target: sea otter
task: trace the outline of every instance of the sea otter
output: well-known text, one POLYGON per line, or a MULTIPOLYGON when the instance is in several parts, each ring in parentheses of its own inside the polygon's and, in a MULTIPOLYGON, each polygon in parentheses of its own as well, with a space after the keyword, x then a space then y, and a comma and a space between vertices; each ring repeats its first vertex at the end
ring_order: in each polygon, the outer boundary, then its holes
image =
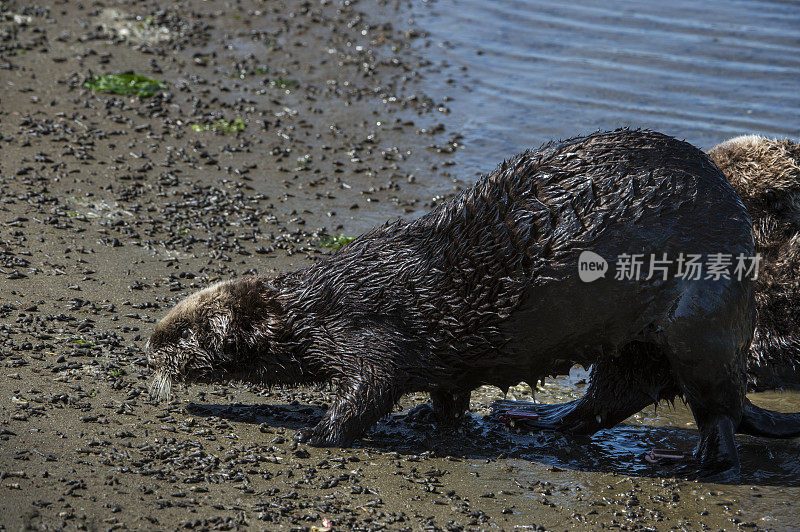
POLYGON ((346 446, 387 413, 405 392, 430 391, 435 413, 442 423, 456 423, 467 408, 471 389, 484 384, 507 386, 567 371, 575 363, 594 367, 588 397, 567 405, 537 405, 544 427, 589 433, 616 424, 649 404, 681 395, 690 405, 699 429, 698 472, 723 479, 740 471, 733 432, 779 436, 800 434, 800 416, 775 414, 754 406, 745 398, 747 353, 753 336, 755 312, 752 278, 744 274, 686 276, 679 258, 696 257, 701 264, 719 264, 719 259, 754 256, 751 220, 738 195, 708 156, 689 144, 656 132, 619 130, 565 140, 520 154, 479 179, 477 183, 416 220, 392 222, 364 234, 334 254, 305 269, 270 278, 249 276, 215 285, 183 300, 158 324, 149 341, 149 359, 157 371, 153 387, 163 395, 174 380, 220 382, 236 379, 265 384, 334 383, 339 393, 319 425, 302 433, 301 438, 316 446, 346 446), (625 265, 633 257, 649 257, 661 265, 657 272, 626 273, 625 265), (605 274, 590 282, 581 279, 580 263, 586 251, 605 274))
POLYGON ((755 332, 748 359, 748 389, 754 391, 779 388, 800 388, 800 144, 787 139, 777 140, 754 135, 735 137, 708 150, 709 156, 721 169, 740 196, 752 218, 756 250, 763 258, 762 267, 755 282, 755 295, 757 315, 755 332))
MULTIPOLYGON (((746 135, 730 139, 715 146, 708 151, 710 158, 719 166, 741 198, 752 219, 756 253, 761 256, 761 267, 755 280, 756 325, 747 360, 748 392, 787 388, 800 388, 800 274, 800 144, 787 139, 773 139, 755 135, 746 135)), ((501 418, 512 410, 529 418, 520 422, 519 427, 535 428, 543 426, 565 430, 581 431, 577 428, 567 428, 562 413, 570 412, 574 424, 583 418, 579 405, 592 403, 595 390, 592 386, 587 397, 547 410, 547 414, 530 421, 531 414, 545 414, 540 405, 511 401, 498 401, 493 406, 494 417, 501 418), (549 420, 555 415, 562 425, 556 428, 549 420)), ((791 422, 787 431, 793 431, 791 422)))

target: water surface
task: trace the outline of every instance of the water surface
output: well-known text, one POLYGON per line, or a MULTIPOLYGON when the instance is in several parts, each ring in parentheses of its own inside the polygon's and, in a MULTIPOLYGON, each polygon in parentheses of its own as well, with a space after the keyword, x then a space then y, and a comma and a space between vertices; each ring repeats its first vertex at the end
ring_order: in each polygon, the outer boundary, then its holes
POLYGON ((449 65, 435 82, 442 94, 454 96, 448 104, 465 139, 460 162, 470 169, 487 170, 504 157, 551 139, 624 126, 653 128, 684 139, 706 149, 722 140, 744 133, 797 137, 800 133, 800 5, 791 2, 743 1, 696 2, 683 0, 668 2, 593 2, 582 0, 559 3, 537 0, 439 0, 422 4, 415 9, 417 25, 430 33, 432 61, 449 65))

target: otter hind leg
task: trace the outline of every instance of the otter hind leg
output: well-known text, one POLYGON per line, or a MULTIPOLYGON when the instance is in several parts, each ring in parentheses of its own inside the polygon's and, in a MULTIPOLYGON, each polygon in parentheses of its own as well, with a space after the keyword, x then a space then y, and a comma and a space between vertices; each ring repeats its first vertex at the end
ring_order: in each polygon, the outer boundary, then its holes
POLYGON ((406 414, 407 421, 431 424, 435 423, 438 427, 450 428, 459 426, 462 422, 465 414, 468 410, 471 392, 467 390, 439 390, 430 392, 431 403, 417 405, 406 414))
POLYGON ((599 430, 612 427, 644 408, 662 399, 672 399, 676 392, 667 361, 656 345, 642 342, 632 342, 621 349, 618 356, 602 359, 593 365, 588 389, 583 397, 566 403, 552 404, 506 401, 498 401, 493 404, 493 416, 496 417, 513 410, 521 410, 527 413, 538 414, 537 418, 525 420, 525 427, 554 430, 576 434, 591 434, 599 430))
MULTIPOLYGON (((738 379, 735 373, 724 367, 711 368, 699 361, 695 367, 679 366, 676 370, 677 378, 681 385, 682 391, 696 421, 700 435, 700 440, 695 452, 698 469, 695 476, 711 481, 724 481, 735 477, 740 471, 740 464, 734 438, 734 433, 742 418, 744 391, 744 369, 738 379)), ((709 348, 704 353, 713 358, 709 348)))
POLYGON ((471 391, 456 391, 431 392, 431 400, 434 416, 438 425, 445 427, 452 427, 460 425, 464 418, 465 413, 469 410, 469 404, 471 391))
POLYGON ((697 462, 697 470, 687 469, 686 473, 689 477, 699 478, 711 482, 725 482, 736 478, 739 474, 741 469, 734 437, 736 423, 730 415, 716 413, 706 409, 696 409, 690 402, 690 407, 697 422, 700 434, 700 440, 694 454, 697 462))
POLYGON ((717 481, 725 481, 736 477, 741 470, 733 434, 742 420, 745 402, 746 377, 745 368, 747 353, 752 336, 754 318, 748 298, 750 294, 748 287, 732 283, 726 286, 718 284, 696 284, 681 299, 663 328, 664 347, 682 394, 692 412, 699 430, 700 440, 695 453, 698 468, 692 476, 717 481))

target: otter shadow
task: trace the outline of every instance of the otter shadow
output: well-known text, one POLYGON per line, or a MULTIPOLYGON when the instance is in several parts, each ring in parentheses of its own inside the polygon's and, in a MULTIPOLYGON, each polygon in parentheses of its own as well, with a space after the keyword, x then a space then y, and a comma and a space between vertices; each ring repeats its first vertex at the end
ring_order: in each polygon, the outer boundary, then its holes
MULTIPOLYGON (((458 438, 453 438, 453 431, 440 431, 422 416, 403 412, 385 417, 361 439, 356 441, 352 447, 367 447, 382 452, 396 452, 407 455, 416 455, 426 452, 442 457, 449 456, 468 459, 518 459, 536 462, 560 468, 588 472, 613 473, 636 477, 680 477, 680 467, 693 462, 665 459, 652 463, 645 458, 652 449, 673 449, 690 455, 698 441, 698 431, 675 427, 658 427, 623 424, 588 436, 573 436, 551 431, 515 432, 483 416, 469 415, 458 431, 458 438)), ((770 440, 738 434, 737 439, 743 472, 734 484, 786 487, 800 487, 800 440, 770 440)), ((323 408, 305 404, 204 404, 190 403, 186 410, 193 415, 207 417, 214 416, 231 421, 279 427, 293 430, 315 425, 326 412, 323 408)))
POLYGON ((187 412, 195 416, 212 417, 217 417, 231 421, 259 424, 266 423, 271 426, 297 429, 319 422, 326 410, 316 406, 303 404, 261 404, 247 405, 239 403, 227 404, 207 404, 189 403, 186 408, 187 412))

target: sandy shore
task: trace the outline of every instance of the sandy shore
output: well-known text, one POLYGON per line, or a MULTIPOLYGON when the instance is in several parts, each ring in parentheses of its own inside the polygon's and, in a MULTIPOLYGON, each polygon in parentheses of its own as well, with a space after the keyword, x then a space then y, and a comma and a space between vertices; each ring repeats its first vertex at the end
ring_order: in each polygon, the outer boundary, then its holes
MULTIPOLYGON (((0 315, 0 529, 291 529, 295 530, 470 529, 641 527, 656 529, 772 525, 750 509, 763 495, 759 486, 714 487, 655 477, 626 477, 624 463, 600 468, 588 442, 550 434, 518 436, 479 420, 492 392, 473 395, 474 418, 456 435, 438 433, 424 422, 393 415, 353 449, 313 449, 292 442, 293 430, 318 420, 329 399, 328 390, 261 390, 239 385, 183 389, 169 406, 150 403, 145 392, 149 375, 142 347, 154 324, 179 297, 215 281, 250 272, 267 273, 301 267, 328 251, 318 245, 321 235, 357 234, 386 219, 423 212, 455 186, 447 171, 458 136, 446 126, 446 105, 424 94, 427 63, 415 44, 420 32, 404 23, 404 6, 358 2, 228 2, 216 1, 171 3, 43 2, 32 8, 19 1, 3 3, 0 27, 0 315), (167 82, 169 89, 145 99, 92 92, 83 85, 90 75, 129 71, 167 82), (532 449, 547 449, 551 460, 529 462, 532 449), (239 120, 245 129, 226 133, 220 125, 239 120), (575 471, 547 464, 560 461, 579 464, 575 471)), ((405 408, 425 397, 405 399, 405 408)))

